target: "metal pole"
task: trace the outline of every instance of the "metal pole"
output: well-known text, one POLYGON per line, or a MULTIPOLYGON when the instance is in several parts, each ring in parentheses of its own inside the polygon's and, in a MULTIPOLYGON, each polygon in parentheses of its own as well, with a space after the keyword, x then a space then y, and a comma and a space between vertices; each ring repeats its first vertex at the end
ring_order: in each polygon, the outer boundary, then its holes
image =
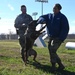
POLYGON ((34 15, 34 20, 36 20, 36 15, 34 15))
POLYGON ((41 15, 43 15, 43 3, 48 3, 48 0, 34 0, 37 2, 41 2, 42 6, 42 9, 41 12, 42 10, 41 15))
POLYGON ((42 16, 43 14, 43 2, 41 2, 42 4, 42 16))

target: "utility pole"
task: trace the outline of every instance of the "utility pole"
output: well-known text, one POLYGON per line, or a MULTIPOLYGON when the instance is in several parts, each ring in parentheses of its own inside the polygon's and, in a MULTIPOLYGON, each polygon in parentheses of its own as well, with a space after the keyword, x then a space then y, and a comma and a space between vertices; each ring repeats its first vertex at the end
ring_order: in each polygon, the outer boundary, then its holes
MULTIPOLYGON (((41 15, 43 15, 43 3, 48 3, 48 0, 34 0, 37 2, 41 2, 42 6, 41 4, 41 15)), ((41 26, 42 28, 42 25, 41 26)))
POLYGON ((7 29, 9 30, 9 40, 11 40, 11 36, 12 34, 11 29, 7 29))
POLYGON ((48 3, 48 0, 34 0, 37 2, 41 2, 42 6, 41 5, 42 10, 41 8, 41 13, 43 16, 43 3, 48 3))

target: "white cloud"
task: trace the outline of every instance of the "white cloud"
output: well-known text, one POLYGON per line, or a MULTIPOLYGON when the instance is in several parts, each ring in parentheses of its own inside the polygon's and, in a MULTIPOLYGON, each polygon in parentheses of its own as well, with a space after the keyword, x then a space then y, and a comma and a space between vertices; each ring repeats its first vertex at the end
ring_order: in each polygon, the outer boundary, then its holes
POLYGON ((70 25, 69 35, 70 34, 74 33, 75 35, 75 25, 71 25, 73 26, 70 25))
POLYGON ((0 34, 3 33, 7 34, 7 32, 8 34, 10 29, 13 33, 17 33, 15 32, 14 23, 14 19, 1 19, 0 22, 0 34))
POLYGON ((12 11, 14 11, 14 7, 10 4, 8 4, 9 9, 12 11))
POLYGON ((70 29, 69 32, 70 34, 73 33, 75 34, 75 20, 71 21, 69 23, 70 27, 69 25, 70 29))
MULTIPOLYGON (((5 34, 9 33, 9 29, 10 30, 14 33, 16 33, 14 26, 14 20, 16 19, 12 19, 4 18, 5 19, 1 19, 0 22, 0 34, 3 33, 7 33, 5 34)), ((69 34, 74 33, 75 33, 75 25, 70 24, 70 29, 69 34)), ((37 30, 39 30, 40 26, 39 27, 38 25, 37 30)))

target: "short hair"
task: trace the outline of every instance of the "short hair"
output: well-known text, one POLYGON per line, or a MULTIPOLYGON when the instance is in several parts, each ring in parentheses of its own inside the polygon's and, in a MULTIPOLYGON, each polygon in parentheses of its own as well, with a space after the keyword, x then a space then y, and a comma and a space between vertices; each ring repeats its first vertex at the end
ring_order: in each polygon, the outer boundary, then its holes
POLYGON ((23 7, 27 7, 24 5, 22 5, 21 8, 23 7))
POLYGON ((58 3, 54 5, 60 10, 62 9, 62 6, 58 3))

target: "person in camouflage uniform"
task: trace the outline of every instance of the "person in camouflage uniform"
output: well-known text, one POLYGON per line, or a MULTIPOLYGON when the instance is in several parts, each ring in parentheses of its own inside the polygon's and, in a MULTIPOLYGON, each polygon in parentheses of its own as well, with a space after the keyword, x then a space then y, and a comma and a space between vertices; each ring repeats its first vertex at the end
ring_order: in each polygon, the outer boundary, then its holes
POLYGON ((23 56, 25 45, 25 39, 24 35, 28 26, 28 24, 32 21, 33 21, 32 17, 31 16, 27 14, 27 10, 25 5, 22 5, 21 8, 22 13, 20 15, 19 14, 15 20, 15 24, 14 25, 16 29, 17 34, 19 37, 19 42, 22 48, 21 52, 22 56, 23 61, 24 59, 24 54, 23 56))

